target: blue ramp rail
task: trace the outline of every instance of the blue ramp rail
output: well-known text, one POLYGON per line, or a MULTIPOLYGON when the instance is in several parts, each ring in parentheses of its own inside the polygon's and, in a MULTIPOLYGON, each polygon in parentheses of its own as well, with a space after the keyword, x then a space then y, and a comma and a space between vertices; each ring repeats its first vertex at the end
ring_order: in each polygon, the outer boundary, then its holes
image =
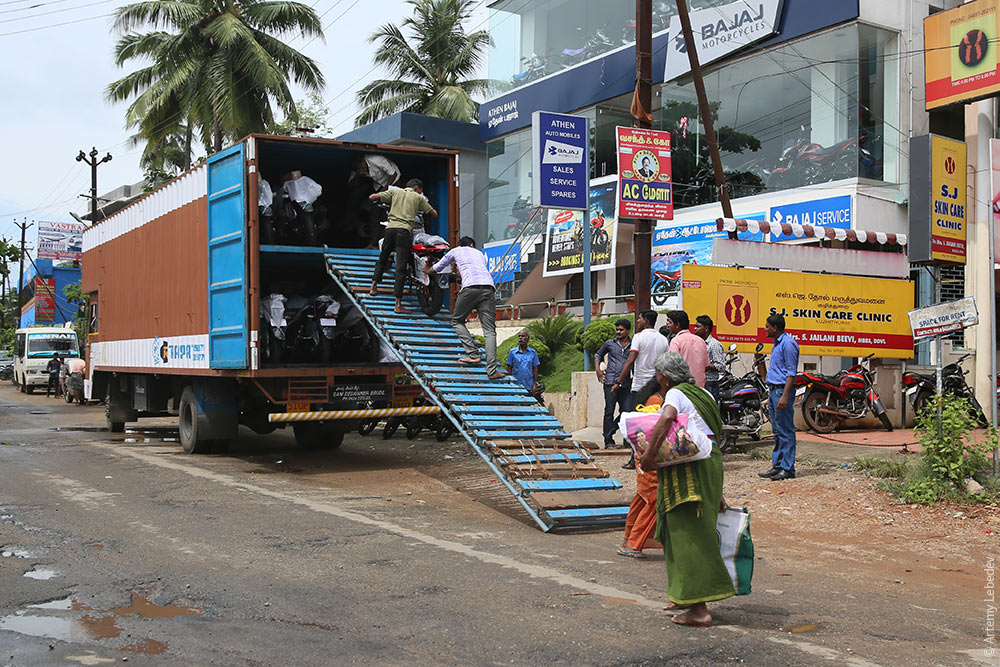
POLYGON ((573 440, 561 423, 539 404, 512 378, 490 381, 482 364, 471 366, 457 360, 466 353, 445 312, 431 318, 421 312, 414 296, 403 296, 407 315, 394 314, 394 298, 385 292, 392 283, 392 275, 385 275, 377 297, 368 295, 378 250, 328 249, 325 255, 327 271, 356 305, 382 341, 392 348, 402 363, 478 455, 543 530, 564 526, 623 525, 630 500, 623 492, 621 483, 598 466, 589 450, 573 440))

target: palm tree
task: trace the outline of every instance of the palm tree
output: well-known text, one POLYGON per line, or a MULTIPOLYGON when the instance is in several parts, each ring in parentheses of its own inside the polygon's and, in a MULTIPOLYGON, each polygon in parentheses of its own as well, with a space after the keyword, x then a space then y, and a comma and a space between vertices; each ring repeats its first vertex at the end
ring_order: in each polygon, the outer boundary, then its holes
POLYGON ((149 64, 108 85, 105 96, 112 102, 133 99, 126 113, 126 124, 156 148, 170 142, 170 136, 184 135, 185 167, 190 166, 191 146, 195 133, 209 152, 221 150, 224 139, 237 140, 250 133, 262 131, 274 122, 273 102, 289 118, 297 115, 289 85, 291 81, 312 92, 321 92, 325 81, 316 63, 279 39, 292 33, 314 38, 323 36, 321 22, 312 7, 289 0, 147 0, 118 8, 113 28, 122 35, 115 47, 116 64, 121 67, 134 58, 149 64), (153 31, 143 34, 134 31, 147 26, 153 31))
POLYGON ((404 111, 468 122, 478 120, 479 104, 471 96, 490 92, 493 84, 487 79, 468 79, 480 66, 484 50, 490 41, 487 31, 465 32, 462 24, 470 17, 473 0, 407 0, 414 7, 413 16, 403 19, 401 27, 391 24, 382 25, 368 40, 378 44, 374 59, 375 64, 386 67, 394 78, 372 81, 357 93, 357 101, 363 107, 354 124, 359 127, 397 112, 404 111), (404 36, 402 28, 410 29, 410 39, 404 36))

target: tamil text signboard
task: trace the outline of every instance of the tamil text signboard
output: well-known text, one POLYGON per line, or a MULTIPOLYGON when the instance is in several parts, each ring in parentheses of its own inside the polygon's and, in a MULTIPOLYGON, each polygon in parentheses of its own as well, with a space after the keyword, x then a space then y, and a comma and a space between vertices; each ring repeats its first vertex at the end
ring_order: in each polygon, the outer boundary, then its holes
POLYGON ((620 218, 669 220, 673 218, 673 209, 671 167, 671 145, 669 132, 617 126, 617 140, 619 187, 619 201, 618 210, 620 218))
POLYGON ((910 138, 910 199, 908 210, 910 232, 908 248, 910 262, 918 264, 965 264, 966 253, 966 146, 963 142, 935 135, 925 135, 910 138))
POLYGON ((55 321, 55 278, 35 277, 35 321, 41 323, 50 323, 55 321))
POLYGON ((38 222, 38 245, 37 258, 61 261, 80 261, 82 250, 82 238, 84 225, 76 222, 44 222, 38 222))
POLYGON ((741 352, 752 352, 758 342, 770 342, 765 333, 765 320, 772 312, 785 316, 786 331, 799 343, 801 354, 825 356, 864 356, 870 354, 884 358, 910 358, 913 354, 913 340, 907 314, 913 305, 913 284, 908 281, 778 271, 685 265, 682 274, 682 301, 684 310, 692 317, 707 313, 716 323, 716 338, 725 345, 736 343, 741 352))
POLYGON ((614 268, 617 237, 616 195, 617 177, 613 175, 594 180, 591 185, 589 197, 590 206, 587 212, 568 209, 549 209, 546 230, 543 275, 549 276, 583 272, 583 235, 588 229, 591 236, 591 270, 605 270, 614 268))
POLYGON ((532 186, 533 202, 539 207, 583 210, 587 208, 587 189, 589 184, 588 123, 586 117, 535 111, 532 120, 532 135, 533 171, 532 186))
POLYGON ((924 19, 924 50, 926 110, 997 94, 1000 89, 1000 19, 998 15, 998 0, 976 0, 947 11, 938 12, 924 19))
POLYGON ((913 310, 908 313, 911 329, 915 340, 934 337, 962 330, 978 323, 978 313, 975 302, 974 297, 966 297, 964 299, 913 310))

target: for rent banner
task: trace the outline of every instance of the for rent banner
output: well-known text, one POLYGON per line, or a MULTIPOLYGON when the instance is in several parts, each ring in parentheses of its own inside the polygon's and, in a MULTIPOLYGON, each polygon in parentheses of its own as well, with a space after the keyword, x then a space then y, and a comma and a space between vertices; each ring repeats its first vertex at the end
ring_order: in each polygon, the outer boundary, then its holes
POLYGON ((770 343, 765 332, 765 319, 772 313, 784 314, 787 332, 799 343, 801 355, 856 357, 871 354, 883 358, 909 358, 913 356, 913 340, 908 314, 913 307, 914 286, 911 281, 853 277, 848 276, 691 265, 684 265, 682 275, 682 301, 684 310, 693 318, 702 314, 710 314, 717 326, 716 338, 725 345, 736 343, 741 352, 752 352, 758 342, 770 343))
POLYGON ((617 126, 618 173, 619 177, 619 198, 618 213, 621 218, 639 219, 673 220, 671 165, 671 145, 670 132, 617 126))

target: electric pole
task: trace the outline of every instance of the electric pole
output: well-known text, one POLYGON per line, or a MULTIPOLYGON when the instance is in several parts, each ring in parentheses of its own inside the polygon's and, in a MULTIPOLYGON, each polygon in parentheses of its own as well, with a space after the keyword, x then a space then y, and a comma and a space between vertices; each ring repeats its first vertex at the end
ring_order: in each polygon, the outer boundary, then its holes
MULTIPOLYGON (((652 87, 652 0, 636 0, 635 8, 636 16, 636 42, 635 46, 636 68, 636 99, 638 109, 632 113, 636 120, 635 125, 640 128, 651 129, 652 87)), ((650 292, 653 219, 637 219, 633 239, 634 245, 635 315, 650 309, 650 292)))
POLYGON ((24 270, 25 244, 26 229, 34 225, 28 224, 26 217, 22 223, 18 224, 15 219, 14 225, 21 229, 20 247, 19 268, 19 278, 17 292, 17 318, 18 324, 17 328, 21 328, 22 320, 22 302, 24 270))
POLYGON ((98 199, 97 192, 97 169, 99 165, 109 161, 113 158, 109 152, 100 160, 96 159, 99 153, 94 146, 88 156, 81 150, 75 160, 84 162, 91 167, 92 176, 91 199, 91 226, 97 222, 97 203, 98 199))

